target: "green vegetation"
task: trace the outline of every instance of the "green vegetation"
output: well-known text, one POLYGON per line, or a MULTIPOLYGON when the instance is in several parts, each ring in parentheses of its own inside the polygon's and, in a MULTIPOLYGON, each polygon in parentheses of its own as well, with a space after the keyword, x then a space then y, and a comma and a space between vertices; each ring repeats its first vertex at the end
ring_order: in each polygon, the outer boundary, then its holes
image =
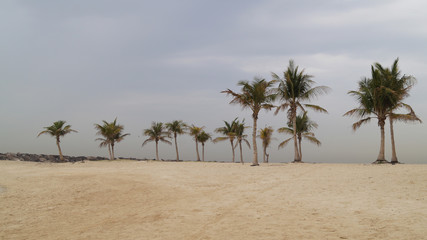
POLYGON ((142 145, 143 146, 150 142, 154 141, 156 145, 156 160, 160 160, 159 157, 158 145, 159 141, 166 143, 171 145, 172 143, 166 138, 170 138, 168 130, 167 132, 162 122, 153 122, 151 126, 151 128, 143 130, 143 134, 149 138, 145 140, 142 145))
POLYGON ((115 158, 115 154, 114 149, 115 143, 121 142, 126 136, 130 135, 129 133, 123 134, 124 125, 117 124, 117 119, 116 117, 114 121, 110 123, 104 120, 103 121, 103 125, 97 124, 95 124, 95 128, 97 131, 96 135, 100 135, 104 137, 95 139, 97 141, 101 141, 100 145, 98 146, 103 147, 107 146, 109 151, 110 160, 114 160, 115 158))
POLYGON ((184 130, 187 126, 187 124, 180 120, 175 120, 173 121, 165 124, 165 125, 169 132, 169 134, 173 134, 175 143, 176 153, 176 160, 179 161, 179 154, 177 140, 177 136, 183 134, 184 134, 184 130))
POLYGON ((296 122, 297 114, 297 110, 300 109, 305 112, 305 108, 309 108, 315 111, 327 113, 326 109, 316 105, 308 104, 303 104, 303 101, 309 101, 316 97, 329 91, 329 88, 325 86, 312 87, 316 83, 312 80, 313 76, 304 73, 304 69, 300 71, 298 66, 295 66, 293 60, 290 59, 288 68, 283 74, 283 78, 280 78, 278 74, 272 73, 272 76, 274 80, 279 82, 279 86, 276 88, 280 104, 276 109, 275 115, 280 111, 288 110, 287 113, 288 120, 292 122, 294 145, 294 162, 301 162, 300 150, 299 150, 297 142, 297 127, 296 122))
POLYGON ((214 139, 214 143, 221 141, 228 140, 230 141, 230 143, 232 151, 232 161, 234 164, 235 160, 235 152, 234 141, 236 137, 236 130, 237 118, 230 123, 226 121, 224 121, 225 126, 215 129, 215 132, 223 135, 225 136, 218 137, 214 139))
POLYGON ((56 143, 58 148, 60 159, 60 161, 64 162, 64 159, 60 145, 60 138, 71 132, 78 132, 75 130, 71 129, 71 125, 65 125, 66 121, 61 120, 54 122, 51 126, 45 127, 44 128, 45 130, 39 133, 38 137, 43 134, 47 134, 50 135, 56 139, 56 143))
MULTIPOLYGON (((309 119, 307 115, 307 112, 303 112, 305 113, 296 116, 296 134, 298 142, 298 148, 299 152, 298 152, 301 162, 302 160, 302 139, 305 139, 319 146, 321 145, 321 142, 316 138, 314 133, 310 131, 318 127, 317 123, 314 122, 309 119)), ((292 135, 294 135, 293 123, 294 122, 288 121, 288 127, 283 127, 278 129, 279 134, 280 133, 286 133, 292 135)), ((282 148, 287 145, 287 143, 293 139, 293 137, 292 137, 285 140, 279 144, 278 149, 282 148)))
MULTIPOLYGON (((256 140, 258 113, 263 109, 267 111, 275 108, 274 116, 282 111, 286 111, 286 127, 279 128, 277 132, 291 135, 291 137, 281 142, 277 148, 282 148, 293 140, 294 146, 294 162, 302 162, 302 139, 308 140, 320 147, 321 143, 312 131, 319 126, 307 117, 307 110, 311 109, 317 112, 327 113, 326 109, 317 105, 310 104, 316 97, 328 93, 331 88, 324 86, 314 86, 313 76, 305 73, 304 69, 300 70, 291 59, 287 68, 280 76, 272 72, 272 81, 257 77, 252 81, 239 81, 237 85, 241 91, 235 91, 228 89, 220 92, 232 97, 230 104, 238 104, 244 109, 250 109, 252 113, 252 141, 253 155, 252 166, 259 166, 256 140), (278 99, 278 106, 273 104, 278 99)), ((388 162, 385 158, 385 125, 388 117, 390 128, 390 135, 392 152, 391 163, 399 163, 396 152, 394 125, 396 121, 407 122, 421 122, 412 107, 404 102, 415 84, 416 80, 413 76, 401 74, 398 64, 399 59, 396 59, 390 68, 385 68, 379 63, 374 63, 371 67, 371 76, 362 78, 358 83, 358 90, 348 91, 349 95, 353 96, 359 105, 343 115, 360 118, 352 126, 354 131, 373 119, 377 119, 377 123, 380 128, 380 148, 376 163, 383 163, 388 162)), ((175 120, 165 124, 158 122, 153 122, 150 128, 144 130, 143 134, 148 137, 141 146, 153 141, 156 143, 156 159, 159 160, 158 142, 164 142, 173 145, 168 139, 173 135, 176 152, 176 160, 180 161, 177 136, 187 133, 192 137, 196 144, 197 161, 201 161, 198 146, 200 141, 202 145, 202 161, 206 160, 204 148, 207 141, 212 139, 212 135, 204 131, 204 127, 199 127, 193 124, 189 126, 181 120, 175 120)), ((247 139, 245 121, 240 122, 237 117, 232 122, 225 121, 223 126, 213 130, 222 136, 214 137, 214 142, 229 140, 232 152, 232 162, 235 162, 235 148, 239 145, 240 155, 240 162, 244 164, 243 157, 242 141, 251 149, 251 145, 247 139)), ((102 121, 102 124, 95 124, 96 134, 102 137, 95 139, 100 142, 100 147, 107 147, 109 152, 110 160, 115 159, 115 145, 129 135, 123 133, 124 126, 117 123, 117 118, 112 122, 102 121)), ((61 161, 65 161, 60 146, 60 138, 71 132, 77 132, 63 121, 57 121, 37 135, 48 134, 55 137, 61 161)), ((263 163, 269 163, 269 155, 267 149, 271 143, 274 130, 271 126, 259 130, 258 137, 262 140, 263 152, 263 163)))
POLYGON ((204 149, 205 145, 206 142, 212 138, 211 134, 207 133, 206 132, 202 130, 200 133, 200 135, 199 133, 197 137, 198 143, 199 141, 202 145, 202 161, 205 161, 205 156, 204 152, 205 153, 204 149))
POLYGON ((396 59, 391 69, 383 68, 379 63, 375 63, 371 68, 371 78, 364 78, 358 82, 359 88, 354 91, 349 91, 349 94, 356 98, 359 106, 345 113, 344 116, 354 116, 362 119, 353 124, 353 130, 357 130, 361 125, 368 123, 371 119, 376 118, 380 131, 381 140, 380 145, 380 150, 377 159, 374 163, 383 163, 388 162, 385 158, 385 129, 386 119, 389 118, 390 122, 390 128, 393 152, 392 162, 398 163, 395 150, 393 126, 393 122, 398 120, 403 121, 421 121, 415 114, 410 106, 401 101, 409 95, 409 91, 412 87, 415 79, 410 76, 401 75, 398 69, 398 59, 396 59), (409 109, 409 113, 403 114, 398 114, 394 112, 401 108, 409 109))
POLYGON ((252 145, 253 147, 253 159, 252 166, 258 166, 258 159, 256 137, 258 116, 261 109, 270 110, 274 107, 273 102, 276 96, 273 91, 272 87, 275 81, 267 81, 264 79, 259 78, 255 78, 250 84, 248 81, 239 81, 237 86, 241 86, 241 92, 237 93, 229 89, 221 92, 226 94, 232 96, 233 98, 230 104, 239 104, 244 109, 248 108, 252 111, 253 125, 252 139, 253 139, 252 145))

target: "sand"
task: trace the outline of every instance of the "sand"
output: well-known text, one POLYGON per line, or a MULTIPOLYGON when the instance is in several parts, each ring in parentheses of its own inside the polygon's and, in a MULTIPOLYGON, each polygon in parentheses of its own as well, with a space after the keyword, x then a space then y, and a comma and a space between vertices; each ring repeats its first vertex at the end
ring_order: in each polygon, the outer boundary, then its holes
POLYGON ((108 161, 62 164, 0 161, 0 239, 427 239, 427 165, 396 165, 328 164, 262 164, 258 167, 229 163, 108 161))

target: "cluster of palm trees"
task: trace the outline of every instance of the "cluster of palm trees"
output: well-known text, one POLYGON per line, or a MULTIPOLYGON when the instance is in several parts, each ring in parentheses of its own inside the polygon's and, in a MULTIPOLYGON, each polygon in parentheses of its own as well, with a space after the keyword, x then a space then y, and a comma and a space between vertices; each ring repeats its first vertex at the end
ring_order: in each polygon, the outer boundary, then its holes
POLYGON ((359 104, 359 106, 345 113, 344 116, 355 116, 362 119, 353 124, 353 130, 357 130, 362 125, 368 123, 371 119, 376 118, 380 127, 381 139, 379 154, 375 163, 382 163, 387 162, 385 158, 385 126, 387 118, 389 118, 392 153, 391 163, 398 163, 395 145, 393 123, 395 121, 414 122, 416 121, 421 122, 410 105, 404 103, 403 100, 409 96, 409 90, 414 86, 416 79, 412 76, 402 75, 398 67, 398 63, 399 59, 397 58, 390 68, 384 68, 381 64, 377 63, 371 66, 371 78, 362 78, 358 83, 358 90, 354 91, 349 91, 350 95, 354 96, 359 104), (402 114, 395 112, 400 109, 404 109, 408 112, 402 114))
MULTIPOLYGON (((291 59, 287 68, 281 75, 273 73, 271 81, 256 77, 252 82, 246 81, 239 81, 237 85, 241 87, 241 92, 236 92, 229 89, 220 92, 232 97, 230 104, 238 104, 244 109, 251 109, 253 121, 252 132, 253 166, 259 165, 256 138, 261 138, 263 149, 263 162, 267 163, 269 158, 267 149, 271 142, 274 130, 270 126, 260 129, 257 136, 257 123, 259 112, 263 109, 268 111, 275 109, 275 115, 285 110, 287 126, 278 129, 278 133, 285 133, 292 136, 281 142, 278 147, 282 148, 293 140, 294 146, 294 162, 302 162, 302 138, 318 145, 321 144, 312 131, 318 127, 316 123, 309 119, 307 110, 311 109, 317 112, 327 113, 327 110, 317 105, 310 104, 310 102, 319 96, 329 92, 329 88, 325 86, 314 86, 313 76, 306 74, 304 69, 300 70, 291 59), (273 105, 277 101, 279 105, 273 105)), ((386 162, 384 153, 385 137, 384 128, 387 118, 389 118, 392 147, 392 163, 397 163, 393 126, 394 121, 421 121, 410 106, 402 101, 409 96, 409 91, 415 83, 415 77, 400 74, 398 67, 398 59, 396 59, 390 69, 382 67, 378 62, 371 66, 371 78, 364 78, 360 81, 358 90, 349 92, 359 103, 358 107, 347 112, 344 116, 355 116, 362 119, 352 125, 354 130, 358 129, 361 125, 368 122, 373 118, 377 118, 381 133, 380 152, 376 162, 386 162), (407 113, 396 113, 400 109, 407 109, 407 113)), ((171 145, 172 143, 169 139, 173 138, 176 150, 176 160, 180 161, 177 136, 186 133, 193 137, 196 144, 197 161, 200 161, 199 142, 202 146, 202 162, 205 158, 204 153, 205 142, 213 138, 211 134, 204 131, 204 127, 189 125, 180 120, 176 120, 168 123, 153 122, 150 128, 143 131, 144 135, 148 137, 141 146, 145 146, 148 142, 156 142, 156 159, 159 160, 158 142, 163 142, 171 145)), ((215 132, 223 135, 214 139, 214 143, 226 140, 230 142, 232 153, 232 161, 235 162, 235 148, 239 145, 240 155, 240 162, 244 164, 242 152, 242 141, 251 149, 250 144, 245 133, 246 126, 244 120, 241 121, 237 118, 230 122, 224 121, 224 126, 216 129, 215 132)), ((112 122, 103 121, 103 124, 94 124, 98 135, 103 137, 95 139, 101 142, 99 147, 108 147, 110 159, 115 159, 114 152, 114 145, 123 140, 129 133, 123 133, 123 125, 117 124, 117 118, 112 122)), ((38 134, 50 134, 56 138, 61 160, 63 160, 59 138, 71 132, 77 132, 69 125, 65 125, 65 121, 58 121, 38 134)))
MULTIPOLYGON (((241 105, 243 109, 249 109, 252 111, 253 125, 252 133, 253 145, 253 159, 252 166, 259 166, 256 141, 257 125, 258 115, 261 109, 270 110, 275 109, 276 116, 281 111, 287 110, 287 122, 292 124, 292 133, 294 141, 294 162, 302 162, 301 150, 298 144, 297 121, 297 115, 299 110, 306 115, 307 109, 311 109, 315 111, 327 113, 325 109, 316 105, 305 103, 303 102, 309 102, 318 96, 328 92, 329 88, 325 86, 318 86, 314 87, 315 82, 312 80, 313 76, 306 74, 304 70, 299 70, 299 67, 294 64, 293 60, 290 60, 288 68, 283 73, 283 77, 280 77, 278 74, 272 73, 272 81, 267 81, 264 79, 255 77, 252 82, 244 81, 238 82, 238 86, 241 86, 241 92, 235 92, 229 89, 222 91, 233 98, 230 104, 237 104, 241 105), (272 105, 276 99, 280 102, 278 106, 272 105), (273 87, 275 83, 279 83, 277 87, 273 87)), ((281 145, 284 146, 286 142, 281 145)))
POLYGON ((144 146, 146 143, 154 141, 156 144, 156 160, 160 160, 159 156, 158 145, 159 141, 169 144, 173 144, 167 139, 173 135, 174 140, 175 144, 176 154, 176 160, 179 161, 180 160, 179 155, 178 144, 177 140, 177 136, 188 132, 192 136, 196 143, 197 161, 200 161, 200 156, 198 148, 200 142, 202 146, 202 162, 205 158, 204 151, 205 143, 213 137, 208 133, 204 131, 204 127, 200 127, 193 125, 190 126, 181 120, 174 120, 174 121, 164 124, 160 122, 153 122, 150 128, 143 131, 144 135, 149 137, 143 142, 142 146, 144 146))

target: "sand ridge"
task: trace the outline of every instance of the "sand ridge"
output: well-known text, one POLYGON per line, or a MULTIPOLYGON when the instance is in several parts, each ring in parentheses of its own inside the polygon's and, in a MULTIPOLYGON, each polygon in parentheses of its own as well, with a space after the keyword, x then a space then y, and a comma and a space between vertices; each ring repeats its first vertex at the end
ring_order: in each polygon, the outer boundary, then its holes
POLYGON ((0 193, 1 208, 0 213, 0 239, 427 239, 427 165, 382 165, 344 164, 263 164, 259 167, 231 163, 106 161, 79 163, 63 163, 59 164, 0 161, 0 184, 6 191, 0 193))

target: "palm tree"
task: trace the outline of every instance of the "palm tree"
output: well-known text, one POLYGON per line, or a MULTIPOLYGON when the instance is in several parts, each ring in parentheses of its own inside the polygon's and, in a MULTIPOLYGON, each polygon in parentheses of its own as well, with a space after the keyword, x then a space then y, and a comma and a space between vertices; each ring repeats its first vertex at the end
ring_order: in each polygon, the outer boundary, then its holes
POLYGON ((300 109, 305 112, 305 108, 310 108, 316 111, 327 113, 325 109, 319 106, 310 104, 303 104, 302 101, 309 101, 320 95, 325 94, 329 91, 329 88, 325 86, 312 87, 315 83, 312 79, 312 75, 305 74, 304 69, 299 72, 299 67, 294 65, 294 61, 290 59, 288 68, 283 74, 283 79, 273 72, 272 75, 273 79, 279 82, 279 86, 276 90, 282 104, 277 107, 275 114, 278 114, 279 111, 288 109, 287 114, 288 120, 292 121, 294 145, 294 162, 301 162, 301 158, 299 155, 297 140, 296 123, 297 110, 300 109))
POLYGON ((45 130, 40 132, 37 137, 38 137, 43 134, 48 134, 56 138, 56 142, 58 149, 60 157, 60 161, 64 162, 64 158, 61 150, 60 143, 60 137, 62 137, 69 133, 78 131, 71 129, 71 125, 65 125, 66 121, 60 120, 55 122, 50 126, 46 127, 44 127, 45 130))
POLYGON ((142 147, 149 142, 155 141, 156 145, 156 160, 159 160, 158 147, 158 143, 159 141, 164 142, 171 145, 172 143, 166 138, 170 138, 169 133, 170 132, 165 131, 165 128, 162 122, 152 122, 152 124, 151 128, 143 130, 143 134, 149 138, 147 139, 143 142, 142 147))
POLYGON ((375 63, 375 69, 379 71, 380 75, 388 84, 393 91, 398 95, 397 100, 394 106, 390 109, 389 113, 390 132, 392 152, 391 163, 394 164, 399 163, 397 158, 395 144, 393 124, 394 121, 402 121, 406 122, 421 121, 416 115, 411 106, 402 102, 403 99, 409 96, 409 91, 414 85, 416 81, 415 77, 404 75, 402 76, 400 71, 398 67, 398 63, 399 59, 397 58, 393 63, 391 69, 382 67, 382 65, 378 63, 375 63), (394 111, 400 108, 403 108, 409 111, 408 113, 404 114, 395 113, 394 111))
POLYGON ((381 137, 380 150, 377 159, 374 163, 386 163, 385 154, 385 133, 384 128, 386 120, 390 113, 390 111, 395 106, 398 101, 398 95, 393 90, 385 79, 381 77, 380 72, 371 65, 371 72, 372 78, 364 78, 358 82, 359 86, 357 91, 349 91, 348 94, 354 96, 359 103, 358 107, 345 113, 344 116, 355 116, 362 119, 353 124, 353 131, 357 130, 360 126, 369 122, 373 118, 377 118, 380 129, 381 137))
POLYGON ((251 148, 250 145, 249 141, 246 139, 247 135, 245 134, 244 133, 245 128, 248 128, 245 126, 244 119, 241 123, 238 121, 236 121, 235 126, 235 136, 237 141, 235 146, 234 147, 234 148, 238 146, 236 145, 239 145, 240 153, 240 161, 243 165, 244 164, 243 160, 242 149, 242 141, 246 143, 249 148, 251 148))
POLYGON ((175 144, 176 151, 177 161, 179 161, 179 156, 177 140, 177 135, 185 133, 184 132, 184 130, 187 126, 183 121, 179 120, 175 120, 173 121, 165 124, 166 128, 168 129, 169 133, 173 133, 175 144))
POLYGON ((198 127, 193 124, 189 128, 189 134, 194 137, 193 138, 195 141, 196 145, 197 161, 200 161, 200 157, 198 149, 198 138, 201 133, 202 132, 204 127, 198 127))
POLYGON ((236 132, 236 124, 237 118, 230 123, 229 123, 226 121, 224 121, 225 125, 224 127, 221 127, 214 130, 216 132, 225 135, 222 137, 218 137, 214 139, 214 143, 218 142, 219 141, 223 141, 228 139, 230 141, 232 152, 232 161, 234 164, 235 160, 234 141, 235 140, 236 132))
POLYGON ((268 155, 266 151, 272 140, 272 135, 274 130, 273 130, 271 126, 260 129, 260 133, 259 137, 261 138, 263 147, 263 161, 264 163, 268 163, 269 153, 268 155))
POLYGON ((204 149, 205 143, 206 142, 210 139, 211 139, 211 134, 207 133, 206 132, 202 130, 198 136, 197 137, 198 143, 199 141, 202 145, 202 161, 205 161, 204 149))
POLYGON ((114 150, 115 143, 121 142, 126 136, 130 135, 129 133, 123 134, 124 126, 119 124, 117 124, 117 119, 116 117, 114 121, 110 123, 104 120, 103 121, 103 125, 97 124, 95 124, 95 129, 98 130, 96 134, 104 137, 95 139, 97 141, 101 141, 100 145, 98 146, 102 147, 107 146, 109 151, 110 160, 114 160, 115 159, 115 155, 114 150))
MULTIPOLYGON (((316 138, 314 133, 310 131, 318 127, 317 123, 314 123, 316 122, 310 120, 307 115, 307 112, 305 112, 301 115, 297 115, 296 120, 296 124, 297 130, 296 130, 298 142, 299 155, 302 162, 302 139, 305 139, 319 146, 321 145, 321 142, 316 138)), ((293 126, 293 122, 289 121, 288 122, 288 127, 283 127, 278 129, 279 134, 280 133, 287 133, 291 135, 295 134, 294 133, 293 126)), ((279 144, 279 149, 287 145, 287 143, 293 139, 293 137, 287 139, 279 144)))
POLYGON ((232 96, 233 100, 229 104, 237 104, 241 105, 243 109, 248 108, 252 110, 253 126, 252 138, 253 142, 253 161, 252 166, 258 166, 258 159, 256 139, 257 125, 258 115, 261 109, 270 110, 275 106, 271 103, 275 100, 276 95, 273 93, 272 86, 276 81, 265 81, 265 79, 255 78, 250 84, 248 81, 239 81, 237 86, 241 86, 241 93, 237 93, 229 89, 221 92, 232 96))

